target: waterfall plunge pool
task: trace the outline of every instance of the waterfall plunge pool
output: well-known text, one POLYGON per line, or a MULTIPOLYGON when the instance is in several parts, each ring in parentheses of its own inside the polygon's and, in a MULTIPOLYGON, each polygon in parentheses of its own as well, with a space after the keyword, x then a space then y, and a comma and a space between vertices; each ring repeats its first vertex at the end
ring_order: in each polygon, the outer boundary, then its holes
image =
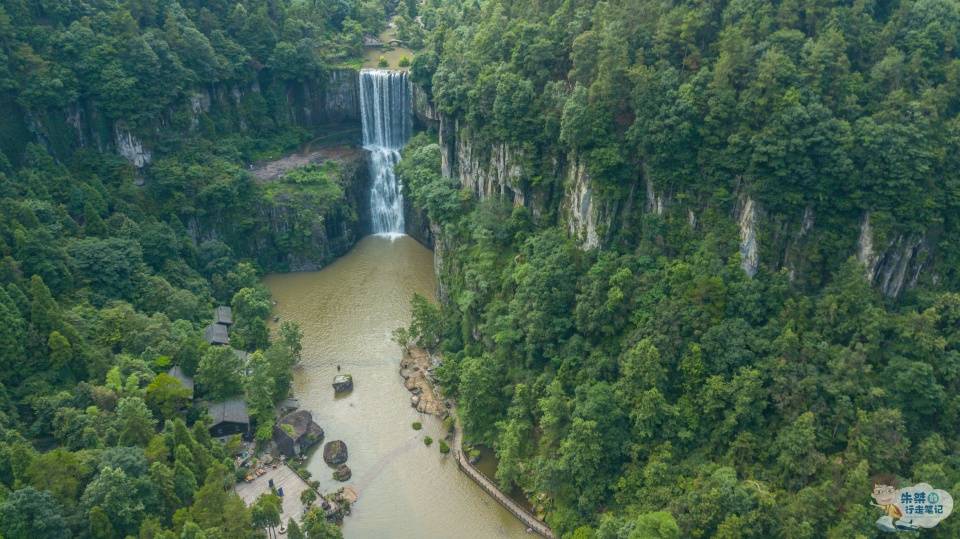
MULTIPOLYGON (((411 237, 399 234, 394 240, 375 235, 364 238, 349 253, 318 272, 267 275, 265 282, 277 303, 275 313, 283 320, 297 321, 303 330, 303 362, 294 372, 294 395, 325 432, 325 440, 344 440, 348 446, 353 478, 345 484, 355 487, 360 498, 342 527, 346 538, 381 539, 513 538, 528 537, 522 524, 458 470, 453 454, 441 455, 435 442, 430 448, 423 444, 424 435, 442 439, 442 425, 438 418, 421 414, 409 406, 410 397, 398 373, 401 350, 391 339, 392 329, 410 324, 410 300, 415 292, 433 299, 436 286, 431 252, 411 237), (355 386, 351 394, 336 398, 331 384, 339 364, 341 373, 353 375, 355 386), (415 421, 423 422, 423 430, 415 431, 410 426, 415 421)), ((324 463, 319 450, 308 461, 308 468, 325 493, 344 485, 331 479, 332 470, 324 463)))

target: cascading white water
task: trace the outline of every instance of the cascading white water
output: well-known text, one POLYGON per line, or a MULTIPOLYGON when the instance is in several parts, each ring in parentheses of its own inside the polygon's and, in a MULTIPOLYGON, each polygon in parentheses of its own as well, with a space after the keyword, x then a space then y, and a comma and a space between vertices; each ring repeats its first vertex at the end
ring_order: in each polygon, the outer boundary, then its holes
POLYGON ((404 234, 404 223, 402 187, 395 174, 394 168, 400 159, 400 151, 409 139, 412 128, 412 92, 407 72, 365 69, 360 72, 360 96, 363 142, 364 148, 370 152, 370 170, 372 178, 371 199, 372 231, 376 234, 404 234))

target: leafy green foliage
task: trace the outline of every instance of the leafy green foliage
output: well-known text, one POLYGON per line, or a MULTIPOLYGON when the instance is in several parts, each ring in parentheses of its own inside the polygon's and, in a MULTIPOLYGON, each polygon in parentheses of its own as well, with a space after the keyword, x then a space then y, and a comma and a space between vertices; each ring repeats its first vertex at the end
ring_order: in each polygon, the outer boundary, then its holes
POLYGON ((240 394, 242 390, 244 364, 239 354, 229 347, 213 346, 207 349, 200 361, 197 372, 196 380, 206 394, 217 401, 229 398, 240 394))
MULTIPOLYGON (((788 267, 799 285, 816 291, 852 253, 864 215, 870 213, 878 252, 907 237, 930 240, 956 235, 955 159, 948 157, 956 146, 958 50, 953 37, 960 28, 960 7, 952 0, 873 8, 768 2, 666 7, 652 2, 508 2, 497 0, 480 3, 432 2, 419 11, 429 33, 412 69, 414 79, 431 95, 458 147, 467 148, 474 166, 500 159, 497 182, 504 183, 502 167, 512 168, 510 187, 524 193, 524 204, 547 216, 561 204, 571 169, 588 173, 594 209, 601 207, 599 231, 605 243, 638 246, 640 231, 660 225, 638 210, 647 192, 647 205, 667 211, 662 220, 677 220, 711 211, 735 212, 737 201, 748 194, 762 210, 761 261, 773 270, 788 267)), ((952 267, 957 249, 941 243, 924 255, 924 263, 952 267)), ((920 275, 925 284, 956 286, 951 268, 935 279, 920 275)), ((664 238, 675 249, 685 242, 664 238)), ((696 235, 710 225, 701 222, 696 235)))
POLYGON ((51 107, 64 107, 80 98, 96 101, 98 110, 111 120, 121 120, 134 127, 143 127, 173 106, 192 88, 217 83, 249 82, 262 74, 281 80, 300 81, 323 74, 329 66, 362 54, 362 34, 379 32, 384 24, 384 4, 381 0, 323 2, 319 4, 286 1, 275 6, 260 2, 231 3, 164 2, 140 1, 115 4, 65 5, 37 2, 20 2, 1 13, 4 24, 0 88, 16 90, 17 102, 26 109, 41 111, 51 107))
POLYGON ((6 537, 16 539, 37 538, 44 539, 48 538, 52 539, 61 537, 66 525, 59 505, 50 493, 36 490, 32 487, 27 487, 14 492, 0 504, 0 531, 6 537))
MULTIPOLYGON (((286 323, 272 344, 265 322, 271 312, 270 296, 258 281, 265 270, 287 269, 299 259, 328 260, 337 254, 323 234, 358 219, 347 203, 343 181, 352 172, 335 160, 299 170, 273 182, 258 183, 246 169, 248 163, 294 149, 310 135, 277 112, 288 107, 282 89, 318 85, 332 65, 362 54, 362 34, 382 30, 384 7, 381 1, 304 3, 300 2, 134 2, 9 2, 0 7, 0 213, 0 534, 4 537, 253 537, 252 514, 228 487, 235 476, 231 451, 211 441, 202 407, 194 405, 191 391, 165 372, 173 366, 196 378, 198 398, 238 397, 246 398, 255 420, 271 429, 275 403, 289 394, 292 367, 302 353, 300 328, 286 323), (235 306, 234 345, 257 353, 249 366, 230 348, 210 348, 201 338, 214 304, 235 306), (112 151, 121 130, 148 141, 154 157, 150 167, 137 171, 112 151), (222 92, 224 107, 198 96, 222 92), (37 118, 33 133, 24 124, 27 117, 37 118)), ((258 508, 257 524, 275 521, 258 508)))
MULTIPOLYGON (((876 474, 893 474, 902 484, 929 480, 948 486, 960 482, 960 467, 933 448, 957 443, 954 363, 955 278, 926 283, 896 303, 879 297, 852 255, 863 213, 870 212, 877 247, 911 234, 954 235, 953 160, 945 158, 956 145, 958 52, 942 31, 960 29, 957 2, 865 9, 861 7, 757 3, 692 6, 615 2, 492 2, 475 5, 442 1, 420 10, 430 32, 411 75, 434 99, 447 127, 457 125, 456 146, 440 148, 426 134, 413 138, 398 169, 413 205, 426 212, 444 250, 440 276, 446 298, 438 314, 415 302, 411 338, 434 332, 443 363, 436 371, 446 393, 456 397, 467 441, 488 446, 498 456, 497 480, 504 489, 521 488, 558 534, 574 537, 840 537, 875 534, 869 492, 876 474), (772 254, 796 237, 796 275, 763 270, 749 279, 739 267, 736 232, 727 216, 745 193, 765 209, 760 248, 772 254), (497 186, 524 192, 523 208, 492 195, 479 200, 440 174, 441 154, 468 146, 474 161, 521 170, 497 186), (584 169, 598 216, 601 250, 577 249, 566 222, 569 181, 563 170, 584 169), (641 211, 645 183, 654 197, 671 198, 663 213, 641 211), (788 227, 810 208, 814 226, 799 238, 788 227), (510 152, 509 162, 492 162, 510 152)), ((955 245, 941 245, 943 261, 955 258, 955 245)))

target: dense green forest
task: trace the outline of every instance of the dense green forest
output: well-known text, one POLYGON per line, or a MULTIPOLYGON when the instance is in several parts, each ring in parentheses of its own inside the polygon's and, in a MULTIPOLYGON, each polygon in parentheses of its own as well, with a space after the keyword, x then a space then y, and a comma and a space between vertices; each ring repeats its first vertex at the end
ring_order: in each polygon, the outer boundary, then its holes
MULTIPOLYGON (((824 2, 812 0, 735 0, 728 2, 677 2, 565 0, 493 0, 478 2, 427 2, 425 47, 414 60, 413 76, 444 116, 440 141, 423 133, 408 145, 398 169, 413 203, 426 211, 438 231, 443 304, 415 301, 414 335, 445 358, 438 375, 457 403, 469 441, 495 448, 501 487, 520 487, 557 533, 573 538, 734 537, 844 538, 880 536, 870 495, 875 481, 906 485, 922 481, 960 492, 960 301, 955 274, 960 173, 960 3, 950 0, 824 2), (893 300, 872 286, 854 255, 861 218, 868 211, 880 238, 918 233, 932 239, 938 263, 915 288, 893 300), (518 150, 526 201, 496 195, 480 200, 441 170, 451 162, 451 124, 468 130, 474 147, 507 144, 518 150), (561 201, 568 186, 562 163, 582 162, 599 201, 623 208, 644 182, 673 199, 665 212, 644 211, 642 200, 602 225, 600 247, 586 250, 569 232, 561 201), (759 233, 768 248, 779 227, 813 209, 813 232, 801 239, 796 273, 765 263, 751 279, 741 267, 737 221, 729 216, 742 197, 751 196, 771 216, 759 233)), ((960 536, 960 520, 953 517, 922 537, 960 536)))
MULTIPOLYGON (((277 514, 271 496, 249 510, 228 487, 235 481, 234 448, 211 441, 201 407, 192 405, 189 392, 165 372, 175 364, 197 379, 197 396, 213 400, 245 394, 260 437, 270 437, 275 403, 287 396, 291 367, 300 352, 298 328, 285 324, 272 343, 265 323, 271 309, 268 291, 258 282, 262 270, 289 268, 291 252, 319 259, 331 254, 311 252, 310 237, 329 220, 345 227, 359 218, 346 199, 345 176, 333 163, 305 169, 265 186, 245 172, 246 163, 293 147, 308 135, 278 114, 277 92, 247 93, 232 117, 202 113, 191 130, 188 93, 194 88, 238 83, 263 85, 314 78, 360 54, 363 34, 381 29, 387 8, 380 0, 350 1, 3 0, 0 4, 0 280, 0 537, 7 539, 99 538, 233 538, 258 536, 277 514), (140 171, 112 152, 62 143, 70 135, 43 129, 79 103, 96 110, 104 125, 121 122, 153 143, 153 165, 140 171), (232 305, 236 322, 230 332, 232 347, 252 352, 247 365, 228 348, 209 347, 201 336, 215 305, 232 305), (289 213, 283 227, 272 226, 269 214, 289 213), (161 131, 157 124, 186 127, 161 131)), ((311 514, 290 537, 339 537, 322 515, 311 514)))
MULTIPOLYGON (((255 538, 277 518, 274 496, 248 508, 227 488, 236 481, 235 446, 212 441, 201 409, 166 371, 174 364, 195 377, 200 398, 246 397, 261 440, 269 437, 274 405, 287 395, 301 337, 295 325, 283 325, 272 340, 266 322, 272 306, 258 276, 341 254, 351 239, 313 240, 327 227, 352 228, 361 220, 342 165, 307 167, 272 183, 258 182, 245 170, 250 162, 291 149, 310 135, 290 115, 288 96, 345 66, 358 67, 364 35, 380 33, 389 12, 398 12, 398 35, 417 51, 411 77, 443 120, 410 142, 398 168, 409 201, 430 219, 439 253, 440 306, 415 298, 412 334, 445 359, 436 376, 457 406, 469 442, 494 449, 500 486, 522 491, 559 536, 580 539, 877 537, 873 484, 927 482, 960 495, 960 246, 960 4, 955 0, 737 0, 709 3, 606 0, 346 0, 0 0, 0 538, 255 538), (525 199, 478 195, 459 180, 453 139, 478 151, 508 147, 525 199), (907 251, 910 286, 890 291, 864 270, 863 223, 883 264, 907 251), (571 176, 586 177, 596 204, 597 244, 587 246, 571 223, 571 176), (209 347, 201 337, 214 305, 233 306, 232 346, 252 353, 247 364, 227 348, 209 347), (738 216, 747 199, 757 204, 758 267, 745 273, 738 216), (147 168, 115 154, 113 140, 132 133, 153 151, 147 168), (644 208, 644 194, 665 201, 663 211, 644 208), (224 98, 205 110, 196 90, 224 98)), ((340 531, 313 511, 289 537, 338 537, 340 531)), ((956 515, 922 537, 960 536, 956 515)))

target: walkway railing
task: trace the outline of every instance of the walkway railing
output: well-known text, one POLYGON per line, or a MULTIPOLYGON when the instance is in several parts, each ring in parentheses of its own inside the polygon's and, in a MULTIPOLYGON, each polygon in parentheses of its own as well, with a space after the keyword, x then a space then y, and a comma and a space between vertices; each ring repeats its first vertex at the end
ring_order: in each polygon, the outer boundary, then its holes
POLYGON ((483 490, 512 514, 532 531, 547 539, 554 539, 554 535, 548 526, 504 493, 488 478, 472 465, 462 451, 462 433, 459 423, 457 423, 454 438, 454 451, 459 469, 474 481, 483 490))
POLYGON ((457 462, 460 469, 486 492, 530 529, 543 537, 550 539, 554 538, 552 531, 544 523, 528 512, 513 500, 500 491, 487 477, 469 463, 462 451, 458 449, 456 453, 457 462))

